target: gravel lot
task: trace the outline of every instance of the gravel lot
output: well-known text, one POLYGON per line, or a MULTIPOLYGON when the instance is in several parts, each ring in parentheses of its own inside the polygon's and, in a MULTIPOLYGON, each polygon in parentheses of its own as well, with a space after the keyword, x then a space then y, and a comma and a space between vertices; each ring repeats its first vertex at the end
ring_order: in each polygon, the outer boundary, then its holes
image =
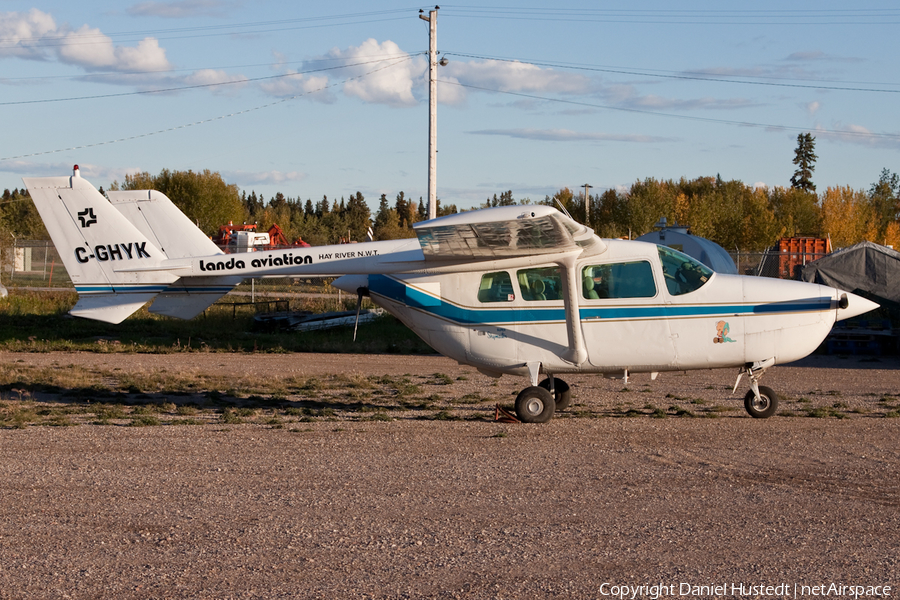
MULTIPOLYGON (((262 424, 133 427, 94 425, 0 429, 0 598, 602 598, 622 585, 667 587, 637 590, 636 597, 795 597, 813 597, 812 585, 891 586, 890 597, 900 593, 900 418, 890 418, 900 407, 900 364, 895 357, 870 360, 813 357, 797 365, 773 368, 762 381, 783 395, 784 415, 761 421, 747 418, 741 404, 746 382, 732 398, 733 371, 661 374, 655 383, 640 374, 629 383, 586 376, 566 377, 576 394, 572 413, 542 425, 493 423, 493 399, 508 405, 525 382, 517 378, 490 379, 440 357, 320 355, 134 354, 0 354, 0 366, 104 369, 126 372, 289 378, 347 374, 407 377, 439 406, 450 405, 461 420, 435 420, 427 410, 388 410, 389 420, 363 420, 338 409, 332 419, 262 424), (491 399, 472 405, 454 406, 452 398, 477 392, 491 399), (789 594, 751 590, 752 585, 788 585, 789 594), (696 418, 679 418, 671 407, 691 407, 696 418), (692 590, 683 586, 727 586, 724 594, 712 588, 692 590)), ((290 395, 283 401, 301 404, 309 398, 290 395)), ((854 597, 846 588, 829 597, 854 597)), ((62 400, 40 397, 37 404, 62 400)))

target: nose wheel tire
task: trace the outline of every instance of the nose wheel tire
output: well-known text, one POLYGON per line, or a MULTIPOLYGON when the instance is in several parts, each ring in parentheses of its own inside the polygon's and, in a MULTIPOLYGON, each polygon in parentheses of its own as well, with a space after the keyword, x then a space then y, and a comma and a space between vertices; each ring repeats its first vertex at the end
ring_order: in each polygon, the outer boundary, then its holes
MULTIPOLYGON (((554 398, 557 411, 565 410, 570 406, 572 397, 571 390, 568 384, 564 381, 558 378, 553 378, 553 386, 555 394, 554 398)), ((549 391, 551 381, 549 377, 540 382, 539 386, 549 391)))
POLYGON ((543 423, 547 422, 551 419, 556 408, 556 404, 552 394, 545 388, 538 386, 533 386, 523 389, 517 397, 515 403, 515 412, 520 421, 527 423, 543 423))
POLYGON ((754 418, 768 418, 774 415, 777 410, 778 404, 778 396, 772 389, 765 386, 759 386, 759 400, 751 388, 745 396, 744 403, 745 409, 750 416, 754 418))

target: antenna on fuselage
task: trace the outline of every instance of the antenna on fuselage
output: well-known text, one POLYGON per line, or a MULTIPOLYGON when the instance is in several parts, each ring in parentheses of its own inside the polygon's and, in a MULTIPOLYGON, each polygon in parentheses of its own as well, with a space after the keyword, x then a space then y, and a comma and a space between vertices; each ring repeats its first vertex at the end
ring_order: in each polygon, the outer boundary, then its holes
POLYGON ((557 204, 558 204, 560 209, 565 215, 571 219, 571 216, 565 207, 560 201, 557 197, 555 200, 557 204))

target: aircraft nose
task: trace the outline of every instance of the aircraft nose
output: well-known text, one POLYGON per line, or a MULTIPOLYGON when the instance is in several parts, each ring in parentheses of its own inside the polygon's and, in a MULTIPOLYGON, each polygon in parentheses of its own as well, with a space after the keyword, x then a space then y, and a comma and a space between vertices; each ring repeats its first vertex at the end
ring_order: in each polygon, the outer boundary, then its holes
POLYGON ((836 320, 844 320, 866 313, 879 307, 881 305, 855 294, 839 290, 837 295, 838 299, 837 315, 836 320))

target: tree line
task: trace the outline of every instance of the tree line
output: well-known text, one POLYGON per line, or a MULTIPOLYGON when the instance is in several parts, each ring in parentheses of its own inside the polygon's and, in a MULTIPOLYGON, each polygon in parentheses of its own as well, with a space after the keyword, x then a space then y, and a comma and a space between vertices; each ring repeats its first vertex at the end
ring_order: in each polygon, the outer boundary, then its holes
MULTIPOLYGON (((838 186, 819 193, 807 186, 756 188, 735 180, 725 181, 717 176, 675 180, 644 179, 635 182, 629 190, 610 190, 589 196, 589 226, 602 237, 635 237, 651 231, 661 217, 690 227, 693 234, 713 240, 727 250, 760 251, 772 246, 781 236, 830 236, 835 248, 867 240, 900 248, 900 176, 886 169, 867 191, 838 186)), ((392 198, 382 193, 374 215, 360 192, 343 199, 302 200, 279 193, 267 200, 254 192, 242 192, 235 184, 227 184, 217 172, 165 171, 156 176, 145 173, 126 176, 124 183, 114 182, 109 189, 157 189, 166 195, 209 236, 217 234, 219 226, 229 223, 257 223, 260 232, 277 223, 290 241, 300 238, 313 245, 335 244, 341 241, 366 241, 370 226, 375 240, 414 237, 413 224, 427 218, 425 202, 408 199, 402 191, 392 198)), ((25 189, 5 190, 0 203, 0 235, 7 243, 14 238, 50 239, 25 189)), ((585 222, 585 195, 565 188, 537 203, 528 198, 514 199, 512 190, 487 198, 481 207, 521 204, 546 204, 564 208, 576 221, 585 222)), ((458 212, 456 205, 438 205, 439 216, 458 212)))

